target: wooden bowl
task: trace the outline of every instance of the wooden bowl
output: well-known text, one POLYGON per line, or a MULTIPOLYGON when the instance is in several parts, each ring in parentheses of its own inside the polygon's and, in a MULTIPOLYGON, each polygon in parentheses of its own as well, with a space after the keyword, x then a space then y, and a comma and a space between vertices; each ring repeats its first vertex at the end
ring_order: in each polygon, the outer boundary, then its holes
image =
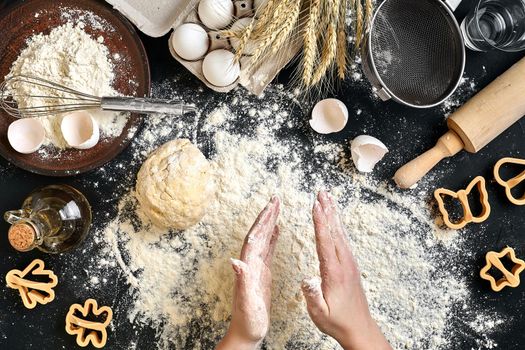
MULTIPOLYGON (((84 14, 85 31, 94 38, 102 35, 115 67, 113 87, 121 94, 140 97, 149 96, 150 90, 150 75, 148 59, 144 47, 133 26, 120 14, 101 2, 85 0, 62 0, 56 1, 42 0, 24 1, 19 5, 8 9, 0 13, 0 32, 2 36, 0 43, 0 81, 9 73, 12 64, 26 45, 26 40, 36 33, 48 34, 52 29, 68 22, 78 23, 84 14), (100 18, 104 23, 103 27, 94 24, 88 18, 93 16, 100 18), (114 60, 113 54, 117 54, 125 60, 114 60)), ((45 152, 36 152, 28 155, 17 153, 10 145, 7 138, 7 131, 9 124, 16 120, 0 109, 0 154, 9 161, 19 167, 35 173, 51 176, 67 176, 82 173, 101 166, 115 157, 127 146, 142 123, 141 115, 131 114, 120 136, 112 138, 103 138, 95 147, 85 150, 70 149, 60 150, 53 147, 46 147, 45 152)))

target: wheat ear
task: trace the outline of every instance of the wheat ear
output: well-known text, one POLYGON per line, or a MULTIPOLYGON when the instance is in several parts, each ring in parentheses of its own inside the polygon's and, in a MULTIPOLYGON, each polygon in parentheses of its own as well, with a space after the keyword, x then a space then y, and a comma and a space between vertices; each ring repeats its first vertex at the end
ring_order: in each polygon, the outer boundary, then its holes
POLYGON ((333 23, 329 25, 326 39, 324 43, 319 64, 319 65, 313 76, 311 81, 311 85, 317 84, 323 77, 333 62, 336 54, 337 42, 337 38, 336 27, 333 23))
POLYGON ((303 37, 304 42, 303 57, 303 64, 302 81, 308 87, 312 78, 314 64, 316 59, 317 51, 317 34, 321 3, 321 0, 311 0, 310 4, 309 15, 303 37))
POLYGON ((347 7, 347 0, 341 0, 339 16, 338 22, 337 39, 337 55, 336 60, 338 75, 339 78, 343 80, 346 76, 348 65, 347 67, 348 62, 347 43, 346 26, 345 19, 347 7))
POLYGON ((365 5, 365 28, 369 26, 372 18, 373 12, 373 4, 372 0, 366 0, 365 5))
POLYGON ((274 10, 274 16, 273 20, 266 28, 262 28, 260 34, 257 36, 254 30, 254 36, 258 37, 258 44, 254 51, 249 64, 253 67, 257 65, 258 60, 265 54, 272 43, 274 43, 279 33, 281 27, 288 17, 287 11, 282 11, 286 9, 288 3, 296 0, 284 0, 276 6, 274 10))
POLYGON ((252 22, 248 25, 244 31, 244 32, 239 40, 239 42, 237 50, 235 54, 234 60, 237 61, 241 58, 248 42, 250 39, 252 31, 254 27, 254 21, 256 20, 252 20, 252 22))
POLYGON ((301 5, 301 1, 295 1, 290 13, 287 18, 280 31, 276 39, 272 44, 272 54, 276 54, 278 51, 288 39, 290 35, 295 27, 300 13, 301 5))
POLYGON ((252 39, 252 34, 255 28, 267 22, 271 18, 272 12, 272 8, 275 0, 269 0, 263 8, 260 17, 254 17, 249 25, 245 28, 239 41, 238 48, 235 55, 235 61, 238 61, 242 56, 247 45, 249 40, 252 39))
POLYGON ((363 24, 364 20, 363 15, 363 7, 361 1, 362 0, 357 0, 356 3, 356 22, 355 37, 356 35, 355 41, 355 45, 356 49, 359 49, 361 45, 363 33, 363 24))

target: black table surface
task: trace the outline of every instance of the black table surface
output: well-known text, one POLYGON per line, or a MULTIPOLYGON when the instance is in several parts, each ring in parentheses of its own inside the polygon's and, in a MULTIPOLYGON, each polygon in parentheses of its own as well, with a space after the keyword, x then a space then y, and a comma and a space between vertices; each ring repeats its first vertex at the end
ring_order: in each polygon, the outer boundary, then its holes
MULTIPOLYGON (((465 229, 462 234, 468 235, 468 245, 475 253, 464 261, 471 296, 480 307, 494 310, 506 316, 509 321, 493 337, 501 349, 521 349, 525 348, 524 315, 525 285, 495 293, 491 292, 486 282, 479 279, 478 272, 483 263, 484 254, 489 250, 499 250, 506 245, 515 247, 518 256, 525 257, 525 208, 511 205, 496 186, 489 186, 493 211, 483 230, 473 227, 465 229)), ((391 101, 382 103, 370 97, 370 87, 366 84, 347 81, 331 95, 340 99, 350 106, 358 105, 369 118, 356 118, 339 134, 325 137, 341 142, 366 131, 378 137, 390 146, 390 156, 398 162, 388 163, 375 174, 377 178, 389 181, 397 167, 429 148, 446 129, 443 109, 439 107, 424 110, 408 108, 391 101)), ((0 292, 0 348, 12 350, 34 348, 44 349, 77 348, 73 337, 65 334, 63 316, 71 303, 81 301, 82 292, 75 290, 74 283, 62 283, 56 288, 57 299, 45 307, 28 310, 23 307, 13 291, 4 286, 0 292)), ((21 202, 31 190, 48 184, 61 183, 71 184, 85 193, 92 205, 96 224, 100 224, 106 212, 114 213, 115 198, 104 198, 104 194, 112 191, 97 172, 59 179, 39 176, 17 168, 0 158, 0 212, 19 208, 21 202), (88 185, 95 182, 99 184, 97 188, 88 185)), ((463 188, 473 176, 480 175, 492 180, 492 168, 496 161, 505 156, 523 157, 525 129, 519 121, 477 154, 462 153, 436 166, 436 178, 441 186, 454 189, 463 188)), ((465 75, 477 84, 475 89, 459 92, 453 97, 463 101, 476 91, 484 87, 522 57, 524 53, 504 53, 495 51, 484 53, 468 51, 465 75)), ((168 77, 181 77, 196 89, 202 86, 172 58, 167 47, 167 37, 151 38, 141 34, 150 61, 153 85, 168 77)), ((40 252, 18 253, 9 246, 6 233, 9 226, 2 221, 0 230, 0 276, 4 276, 12 267, 22 268, 36 257, 44 257, 56 270, 74 260, 63 256, 49 256, 40 252)), ((127 286, 122 276, 116 275, 110 289, 101 294, 102 302, 110 300, 126 293, 127 286)), ((107 348, 112 349, 128 348, 129 340, 125 329, 109 336, 107 348)), ((212 109, 228 97, 204 88, 208 100, 203 109, 212 109)), ((474 340, 466 336, 453 342, 451 349, 479 349, 474 340)), ((138 341, 137 349, 151 348, 154 332, 145 328, 138 341)), ((474 4, 476 0, 464 0, 456 12, 459 22, 474 4)), ((136 172, 124 167, 116 176, 133 180, 136 172)), ((125 164, 132 157, 128 149, 112 161, 125 164)), ((286 84, 292 68, 287 68, 276 80, 286 84)), ((304 111, 296 110, 292 116, 307 123, 308 117, 304 111)), ((83 253, 75 252, 74 263, 82 265, 84 257, 83 253)), ((0 1, 0 8, 12 5, 16 1, 0 1)))

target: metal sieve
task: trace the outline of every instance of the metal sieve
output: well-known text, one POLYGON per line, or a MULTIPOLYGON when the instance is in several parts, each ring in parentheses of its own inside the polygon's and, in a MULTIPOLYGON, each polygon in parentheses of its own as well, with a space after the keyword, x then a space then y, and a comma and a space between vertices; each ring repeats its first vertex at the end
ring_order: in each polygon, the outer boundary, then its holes
POLYGON ((383 100, 393 99, 399 103, 418 108, 432 107, 441 103, 455 91, 461 79, 465 64, 465 50, 460 28, 452 12, 460 2, 456 0, 454 4, 447 4, 440 0, 386 0, 378 6, 367 32, 362 54, 363 70, 368 79, 375 88, 377 95, 383 100))

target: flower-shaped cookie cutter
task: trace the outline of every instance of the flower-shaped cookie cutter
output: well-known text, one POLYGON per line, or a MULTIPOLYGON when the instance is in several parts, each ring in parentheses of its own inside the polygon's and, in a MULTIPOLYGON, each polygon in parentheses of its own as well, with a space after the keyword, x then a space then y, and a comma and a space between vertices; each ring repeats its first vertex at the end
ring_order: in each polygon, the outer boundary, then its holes
POLYGON ((78 345, 83 347, 87 346, 90 341, 96 348, 100 348, 104 347, 107 341, 107 331, 106 329, 111 321, 113 316, 112 310, 107 306, 98 307, 97 301, 93 299, 89 299, 85 301, 84 305, 76 304, 71 305, 66 317, 66 324, 65 328, 67 333, 71 335, 76 335, 76 340, 78 345), (95 316, 99 316, 105 314, 106 316, 103 322, 98 322, 85 319, 91 314, 95 316), (80 314, 82 317, 76 315, 80 314))
POLYGON ((472 180, 466 189, 462 189, 457 192, 442 188, 435 190, 434 196, 438 204, 438 208, 442 215, 444 223, 451 229, 460 229, 464 227, 469 223, 479 223, 484 221, 489 217, 491 210, 490 204, 488 200, 488 193, 486 189, 486 182, 483 176, 478 176, 472 180), (444 196, 449 196, 460 201, 460 203, 463 209, 463 216, 461 220, 456 223, 451 222, 449 214, 444 203, 444 196), (480 194, 480 201, 482 208, 482 210, 479 216, 473 216, 468 199, 468 195, 476 185, 480 194))
POLYGON ((500 252, 489 251, 486 255, 486 265, 480 270, 480 277, 490 282, 492 290, 499 292, 505 287, 517 287, 520 283, 520 274, 525 268, 525 261, 521 260, 516 257, 514 249, 510 247, 507 247, 500 252), (503 264, 501 259, 506 256, 515 264, 510 272, 503 264), (493 267, 497 268, 504 276, 497 280, 493 276, 489 274, 489 270, 493 267))
POLYGON ((55 299, 55 293, 53 289, 58 283, 58 277, 50 270, 46 270, 43 260, 35 259, 22 271, 15 269, 9 271, 6 276, 6 282, 9 288, 18 289, 24 306, 29 309, 33 309, 38 303, 42 304, 46 304, 55 299), (32 276, 47 276, 49 280, 48 282, 42 282, 34 281, 29 278, 32 276))
POLYGON ((512 193, 512 189, 518 185, 523 181, 525 181, 525 170, 518 175, 512 178, 505 181, 501 178, 500 171, 501 166, 508 163, 513 164, 525 165, 525 159, 522 159, 506 157, 501 159, 495 164, 494 169, 494 176, 498 184, 499 184, 505 188, 505 192, 507 197, 513 204, 518 205, 525 205, 525 193, 519 198, 514 197, 512 193))

